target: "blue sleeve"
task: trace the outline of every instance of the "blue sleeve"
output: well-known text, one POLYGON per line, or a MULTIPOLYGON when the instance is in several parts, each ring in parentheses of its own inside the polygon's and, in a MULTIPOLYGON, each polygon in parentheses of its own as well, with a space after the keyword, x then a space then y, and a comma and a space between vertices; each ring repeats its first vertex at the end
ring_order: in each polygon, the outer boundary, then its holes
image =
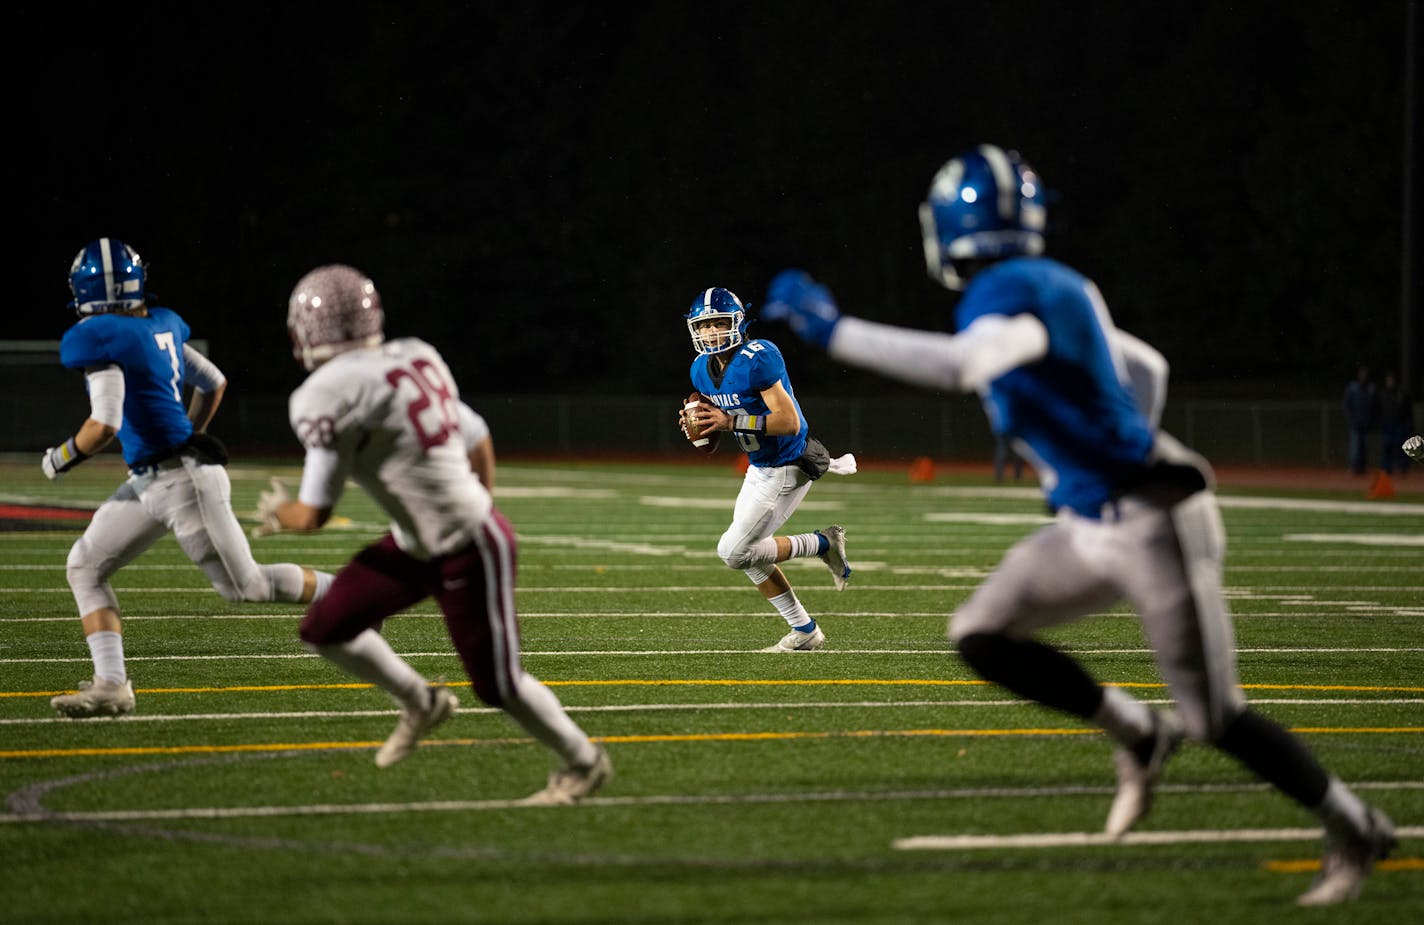
POLYGON ((60 357, 63 367, 80 369, 93 366, 106 365, 117 361, 111 357, 106 339, 103 335, 102 324, 94 324, 98 317, 77 323, 66 331, 61 340, 60 357))
POLYGON ((955 313, 956 330, 962 331, 980 317, 993 314, 1012 316, 1028 311, 1032 311, 1037 302, 1036 290, 1031 280, 1024 275, 1011 272, 992 272, 1006 265, 982 271, 966 291, 955 313))
POLYGON ((786 376, 787 372, 784 358, 774 343, 764 340, 757 340, 752 343, 762 348, 754 351, 752 367, 748 382, 756 391, 760 392, 772 387, 786 376))

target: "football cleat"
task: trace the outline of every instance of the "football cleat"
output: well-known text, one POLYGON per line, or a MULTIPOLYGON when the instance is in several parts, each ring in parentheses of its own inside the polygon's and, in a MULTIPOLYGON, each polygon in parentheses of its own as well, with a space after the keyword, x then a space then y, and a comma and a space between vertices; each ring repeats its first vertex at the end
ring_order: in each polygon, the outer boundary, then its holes
POLYGON ((844 591, 852 572, 845 553, 845 531, 843 527, 833 525, 816 532, 828 541, 828 549, 819 556, 831 572, 837 591, 844 591))
POLYGON ((73 718, 100 716, 117 716, 132 713, 135 707, 135 697, 131 681, 118 682, 96 676, 92 681, 81 681, 77 693, 57 696, 51 699, 51 706, 60 714, 73 718))
POLYGON ((570 765, 551 773, 546 787, 521 801, 524 806, 561 806, 572 805, 593 793, 613 777, 613 770, 609 756, 603 746, 597 746, 596 756, 591 764, 580 766, 570 765))
POLYGON ((299 280, 289 297, 288 326, 296 358, 309 372, 339 353, 379 345, 383 340, 383 311, 381 298, 372 281, 356 269, 340 264, 329 264, 312 270, 299 280))
POLYGON ((375 757, 376 766, 383 769, 389 767, 410 755, 427 734, 454 714, 458 705, 458 699, 447 688, 430 688, 429 705, 423 710, 402 709, 396 728, 378 750, 375 757))
POLYGON ((762 650, 766 652, 784 652, 813 651, 820 648, 825 644, 826 637, 818 625, 812 632, 808 633, 793 629, 787 634, 775 645, 762 650))
POLYGON ((1392 822, 1380 810, 1368 808, 1367 830, 1334 837, 1327 832, 1326 847, 1319 872, 1310 889, 1297 898, 1297 904, 1303 906, 1331 905, 1354 899, 1359 895, 1376 862, 1387 857, 1398 843, 1392 822))
POLYGON ((1113 755, 1117 774, 1117 789, 1106 820, 1104 831, 1112 839, 1120 838, 1148 813, 1153 799, 1153 791, 1167 759, 1180 745, 1184 737, 1184 732, 1175 714, 1153 711, 1154 725, 1151 754, 1145 764, 1132 749, 1118 748, 1113 755))

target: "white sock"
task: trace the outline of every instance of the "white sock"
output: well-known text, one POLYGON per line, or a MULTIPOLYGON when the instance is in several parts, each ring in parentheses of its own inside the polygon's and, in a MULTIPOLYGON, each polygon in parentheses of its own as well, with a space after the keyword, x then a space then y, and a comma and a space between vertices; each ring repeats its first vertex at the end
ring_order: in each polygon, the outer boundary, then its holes
POLYGON ((778 552, 775 537, 767 537, 752 545, 747 556, 747 564, 752 566, 776 563, 778 552))
POLYGON ((798 558, 816 556, 820 555, 820 547, 821 537, 815 533, 803 533, 789 536, 791 547, 789 558, 798 558))
POLYGON ((430 695, 427 680, 397 655, 386 640, 376 631, 369 629, 348 642, 315 646, 316 651, 352 676, 375 685, 386 691, 398 704, 408 708, 422 710, 428 708, 430 695))
POLYGON ((272 590, 272 599, 281 602, 300 602, 305 586, 305 570, 298 565, 287 563, 277 563, 259 566, 265 575, 272 590))
POLYGON ((553 692, 531 675, 523 673, 517 681, 515 695, 503 705, 503 709, 510 718, 538 741, 555 752, 569 765, 585 766, 593 763, 598 748, 570 718, 553 692))
POLYGON ((110 680, 121 684, 127 681, 122 638, 121 633, 114 631, 97 631, 86 636, 86 641, 91 652, 96 677, 110 680))
POLYGON ((1365 831, 1369 828, 1368 809, 1365 803, 1338 778, 1331 775, 1325 796, 1320 805, 1314 809, 1327 830, 1335 834, 1352 835, 1365 831))
POLYGON ((784 618, 792 629, 798 629, 809 626, 813 621, 809 614, 796 597, 794 591, 789 591, 768 599, 770 602, 784 618))
POLYGON ((317 570, 313 570, 316 577, 316 585, 312 600, 313 603, 323 598, 328 591, 334 581, 335 576, 333 574, 317 570))
POLYGON ((1102 704, 1092 719, 1114 740, 1125 747, 1135 745, 1153 732, 1154 726, 1150 708, 1118 688, 1106 687, 1102 704))

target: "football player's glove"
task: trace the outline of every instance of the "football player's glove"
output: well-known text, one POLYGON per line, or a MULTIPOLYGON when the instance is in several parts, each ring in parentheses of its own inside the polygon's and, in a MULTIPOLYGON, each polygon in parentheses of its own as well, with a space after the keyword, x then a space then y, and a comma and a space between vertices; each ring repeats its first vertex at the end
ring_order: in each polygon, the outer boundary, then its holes
POLYGON ((41 459, 41 468, 46 477, 51 480, 57 479, 64 473, 89 457, 78 449, 75 439, 72 437, 63 444, 46 450, 41 459))
POLYGON ((825 287, 817 283, 807 274, 798 270, 784 270, 771 281, 761 318, 773 321, 784 321, 801 339, 825 349, 828 345, 841 314, 830 293, 825 287))
POLYGON ((257 504, 256 515, 260 523, 250 531, 253 538, 261 538, 281 531, 282 527, 277 515, 277 509, 284 503, 291 500, 289 491, 283 482, 274 477, 270 481, 271 489, 261 491, 257 504))
POLYGON ((1402 445, 1402 450, 1413 460, 1424 462, 1424 436, 1418 435, 1414 435, 1407 439, 1402 445))

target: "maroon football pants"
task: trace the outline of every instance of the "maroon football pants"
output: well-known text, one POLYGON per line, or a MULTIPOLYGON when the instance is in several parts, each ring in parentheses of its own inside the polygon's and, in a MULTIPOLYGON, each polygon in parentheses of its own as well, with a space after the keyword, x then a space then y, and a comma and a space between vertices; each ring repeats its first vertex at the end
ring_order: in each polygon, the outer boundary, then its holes
POLYGON ((519 629, 514 602, 517 546, 514 529, 496 508, 479 528, 473 543, 459 551, 429 560, 419 560, 400 550, 390 534, 359 552, 337 575, 327 593, 311 605, 300 626, 300 639, 311 645, 329 645, 349 641, 367 629, 378 629, 386 618, 431 596, 442 612, 451 639, 478 696, 486 703, 498 707, 513 695, 520 668, 519 629))

